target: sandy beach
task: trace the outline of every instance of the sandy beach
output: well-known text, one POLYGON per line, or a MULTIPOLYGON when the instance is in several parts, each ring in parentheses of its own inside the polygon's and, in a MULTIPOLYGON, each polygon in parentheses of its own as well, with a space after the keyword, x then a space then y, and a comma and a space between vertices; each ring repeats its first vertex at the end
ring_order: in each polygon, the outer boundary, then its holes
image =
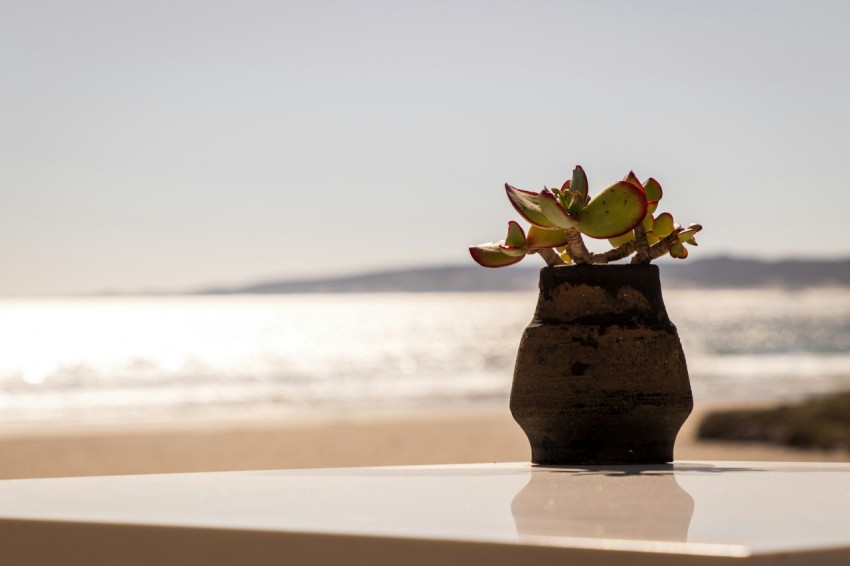
MULTIPOLYGON (((98 424, 67 426, 30 426, 8 427, 0 431, 0 475, 2 479, 71 476, 322 467, 527 461, 530 454, 526 439, 506 409, 498 410, 357 414, 338 416, 310 416, 282 419, 198 421, 137 424, 98 424)), ((847 453, 795 450, 759 444, 748 445, 698 441, 694 438, 699 419, 719 405, 698 405, 680 434, 676 448, 676 460, 844 461, 850 460, 847 453)))

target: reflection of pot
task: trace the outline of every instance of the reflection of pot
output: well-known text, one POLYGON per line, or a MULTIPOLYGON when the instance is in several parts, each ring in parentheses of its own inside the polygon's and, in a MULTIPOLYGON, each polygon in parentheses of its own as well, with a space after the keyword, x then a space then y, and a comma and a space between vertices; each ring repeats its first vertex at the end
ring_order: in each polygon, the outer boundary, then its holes
POLYGON ((617 468, 571 469, 535 468, 528 483, 513 499, 511 508, 518 534, 531 537, 543 536, 686 542, 694 505, 693 499, 677 482, 670 466, 617 468))
POLYGON ((513 416, 530 440, 533 462, 547 465, 590 464, 649 464, 671 462, 676 435, 692 409, 693 402, 683 351, 674 325, 669 320, 663 303, 657 265, 627 265, 597 266, 543 267, 540 277, 540 293, 534 318, 523 334, 516 362, 510 405, 513 416))

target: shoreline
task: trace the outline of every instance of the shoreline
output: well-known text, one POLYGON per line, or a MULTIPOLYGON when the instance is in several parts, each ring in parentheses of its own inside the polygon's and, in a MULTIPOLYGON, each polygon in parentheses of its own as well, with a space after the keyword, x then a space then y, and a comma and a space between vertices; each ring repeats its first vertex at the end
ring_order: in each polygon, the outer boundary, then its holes
MULTIPOLYGON (((483 415, 504 412, 509 417, 509 397, 505 395, 485 401, 441 403, 373 406, 355 405, 334 407, 324 406, 313 408, 298 407, 240 408, 236 410, 220 407, 198 411, 193 409, 180 415, 175 409, 158 413, 146 413, 143 421, 133 421, 134 416, 112 414, 95 418, 80 418, 75 416, 45 420, 0 420, 0 438, 13 434, 51 434, 58 430, 69 428, 78 431, 100 432, 107 428, 125 430, 211 427, 218 428, 231 425, 262 426, 266 424, 305 423, 324 423, 341 419, 355 421, 378 421, 402 419, 416 417, 483 415)), ((766 398, 754 395, 741 397, 705 397, 694 400, 694 413, 707 411, 761 408, 770 408, 820 397, 847 390, 843 387, 832 390, 776 395, 766 398)))
MULTIPOLYGON (((0 429, 0 479, 72 476, 300 468, 527 461, 531 455, 526 439, 506 406, 498 408, 356 411, 331 414, 326 412, 274 418, 238 416, 136 423, 126 422, 10 426, 0 429)), ((722 409, 776 406, 777 402, 699 402, 678 436, 675 454, 677 460, 822 461, 827 462, 850 461, 850 454, 843 452, 807 451, 756 443, 750 444, 696 441, 695 436, 699 421, 709 412, 722 409)))

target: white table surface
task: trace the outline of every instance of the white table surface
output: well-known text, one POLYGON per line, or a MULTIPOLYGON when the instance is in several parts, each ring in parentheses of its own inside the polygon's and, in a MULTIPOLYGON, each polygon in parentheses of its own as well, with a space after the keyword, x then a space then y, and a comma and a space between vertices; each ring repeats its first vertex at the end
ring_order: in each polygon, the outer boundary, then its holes
POLYGON ((0 564, 28 565, 241 564, 569 564, 850 564, 850 464, 735 462, 678 462, 672 466, 560 468, 533 467, 527 463, 234 472, 19 480, 0 481, 0 564))

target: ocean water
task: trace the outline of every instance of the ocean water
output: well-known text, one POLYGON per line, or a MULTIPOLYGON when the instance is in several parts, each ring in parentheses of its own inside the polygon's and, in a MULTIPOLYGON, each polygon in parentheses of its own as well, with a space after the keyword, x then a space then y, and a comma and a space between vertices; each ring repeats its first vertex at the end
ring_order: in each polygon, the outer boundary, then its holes
MULTIPOLYGON (((506 404, 519 337, 534 310, 535 292, 464 294, 361 294, 315 295, 1 299, 0 308, 0 423, 70 422, 124 419, 140 420, 192 416, 238 417, 328 411, 423 408, 471 408, 506 404)), ((781 399, 850 388, 850 290, 666 290, 665 303, 683 341, 696 399, 781 399)))

